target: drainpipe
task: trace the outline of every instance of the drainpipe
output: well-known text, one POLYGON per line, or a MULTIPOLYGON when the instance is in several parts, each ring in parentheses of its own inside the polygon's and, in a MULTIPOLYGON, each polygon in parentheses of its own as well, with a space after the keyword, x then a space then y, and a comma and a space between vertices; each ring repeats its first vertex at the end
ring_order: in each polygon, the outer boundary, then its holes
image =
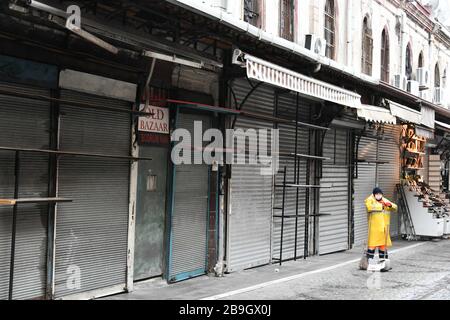
POLYGON ((429 51, 428 56, 428 68, 429 76, 430 94, 430 98, 433 102, 434 100, 434 96, 435 92, 434 85, 434 70, 433 65, 434 51, 433 47, 434 41, 434 35, 432 30, 430 33, 429 31, 429 38, 428 42, 429 46, 428 51, 429 51), (433 78, 432 76, 433 73, 433 78))
POLYGON ((346 48, 347 62, 347 66, 351 66, 353 62, 352 59, 352 42, 353 36, 352 38, 352 33, 353 9, 352 11, 353 6, 353 2, 352 0, 348 0, 347 2, 347 6, 346 10, 347 14, 346 20, 347 18, 346 35, 347 44, 346 48))
POLYGON ((406 46, 405 43, 405 31, 406 15, 404 6, 402 5, 401 9, 400 20, 400 25, 401 23, 400 30, 400 61, 399 68, 400 66, 399 74, 403 77, 406 73, 405 53, 404 51, 406 46))

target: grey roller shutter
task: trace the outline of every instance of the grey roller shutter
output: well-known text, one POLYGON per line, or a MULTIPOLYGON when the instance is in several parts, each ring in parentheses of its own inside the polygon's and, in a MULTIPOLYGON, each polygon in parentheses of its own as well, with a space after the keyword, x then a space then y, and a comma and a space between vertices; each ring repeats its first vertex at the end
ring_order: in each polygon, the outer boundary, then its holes
MULTIPOLYGON (((379 140, 378 149, 378 160, 386 163, 379 163, 377 171, 377 179, 378 185, 383 191, 385 197, 394 202, 397 200, 396 187, 400 180, 400 173, 401 169, 400 164, 400 154, 399 143, 401 131, 401 126, 395 125, 384 125, 383 130, 383 140, 379 140)), ((399 219, 399 215, 393 211, 391 214, 391 223, 390 232, 392 236, 398 236, 400 226, 399 219)))
MULTIPOLYGON (((14 278, 13 299, 39 299, 44 297, 46 284, 47 220, 48 206, 40 204, 26 204, 18 206, 14 278)), ((0 145, 9 147, 32 148, 48 148, 49 140, 49 122, 50 106, 47 102, 4 95, 0 95, 0 145)), ((21 168, 19 192, 19 197, 48 197, 48 156, 41 154, 21 152, 21 168)), ((10 255, 12 227, 12 206, 0 206, 0 299, 8 299, 10 255)), ((12 198, 14 194, 14 151, 0 151, 0 197, 12 198)), ((26 86, 0 83, 0 89, 5 90, 10 89, 31 94, 50 96, 49 91, 42 89, 33 89, 26 86)))
POLYGON ((349 233, 348 229, 349 217, 349 190, 350 184, 349 180, 348 151, 348 131, 344 129, 339 129, 335 128, 327 132, 324 140, 323 151, 324 156, 332 159, 323 162, 321 185, 331 185, 331 188, 322 188, 320 191, 320 213, 328 213, 333 215, 321 217, 319 221, 319 254, 325 254, 349 249, 348 248, 348 239, 349 233))
MULTIPOLYGON (((282 259, 289 259, 294 257, 295 251, 295 218, 284 219, 283 246, 283 255, 282 259)), ((292 126, 280 124, 278 127, 280 131, 280 153, 295 153, 295 126, 292 126)), ((278 99, 278 116, 287 119, 296 119, 296 95, 281 95, 278 99)), ((297 188, 287 188, 285 199, 285 215, 295 215, 297 203, 297 188)), ((298 130, 297 149, 297 154, 309 154, 309 130, 299 126, 298 130)), ((273 258, 279 258, 281 234, 281 218, 273 217, 273 258)), ((287 183, 295 183, 294 172, 294 158, 287 156, 280 156, 280 171, 287 167, 287 183)), ((304 234, 305 219, 299 216, 297 224, 297 257, 303 256, 304 234)), ((310 122, 309 117, 310 110, 309 106, 304 99, 300 97, 299 108, 299 121, 310 122)), ((298 189, 298 215, 305 214, 305 205, 306 189, 298 189)), ((306 168, 307 162, 305 158, 300 158, 299 175, 299 184, 306 184, 306 168)), ((282 205, 283 191, 282 186, 275 189, 274 207, 279 209, 282 205)), ((275 178, 275 182, 278 186, 283 184, 283 173, 278 173, 275 178)), ((281 211, 274 209, 273 215, 281 215, 281 211)))
MULTIPOLYGON (((175 190, 173 190, 173 198, 171 224, 170 262, 169 263, 169 281, 178 281, 206 273, 207 245, 208 209, 208 198, 209 190, 208 186, 209 168, 208 164, 182 164, 175 166, 175 190)), ((207 116, 179 113, 177 121, 177 128, 182 128, 186 129, 190 132, 192 138, 194 131, 194 121, 202 121, 203 131, 211 127, 211 119, 207 116)))
MULTIPOLYGON (((233 165, 231 178, 227 246, 227 270, 230 272, 270 263, 271 259, 271 235, 272 213, 272 197, 273 177, 260 174, 261 165, 233 165)), ((262 115, 273 116, 274 108, 274 89, 268 86, 262 85, 249 98, 243 108, 248 111, 256 112, 262 115)), ((272 129, 274 123, 241 117, 237 119, 236 128, 247 129, 272 129)), ((251 89, 250 85, 245 80, 239 79, 232 84, 237 99, 240 103, 251 89)))
MULTIPOLYGON (((59 297, 117 285, 126 285, 129 195, 129 181, 130 165, 129 161, 111 159, 62 156, 59 161, 59 179, 58 192, 59 196, 74 199, 71 203, 59 204, 57 209, 56 228, 55 297, 59 297), (79 271, 80 277, 79 287, 74 279, 79 271)), ((60 134, 60 150, 111 154, 129 156, 131 123, 130 117, 123 113, 89 110, 63 105, 61 109, 60 134)), ((129 110, 132 106, 126 102, 63 90, 60 98, 78 101, 86 101, 129 110)))
POLYGON ((357 177, 354 181, 354 245, 363 245, 367 239, 368 228, 367 220, 367 212, 364 201, 371 194, 373 189, 376 185, 376 178, 377 166, 375 162, 370 162, 376 160, 377 156, 377 140, 369 137, 361 137, 358 147, 358 160, 363 162, 358 162, 357 173, 357 177))
POLYGON ((355 195, 354 196, 354 245, 360 245, 364 244, 367 240, 368 232, 368 219, 367 212, 365 204, 365 199, 370 196, 374 187, 374 182, 376 178, 376 165, 374 164, 362 163, 358 165, 358 178, 354 182, 355 195))

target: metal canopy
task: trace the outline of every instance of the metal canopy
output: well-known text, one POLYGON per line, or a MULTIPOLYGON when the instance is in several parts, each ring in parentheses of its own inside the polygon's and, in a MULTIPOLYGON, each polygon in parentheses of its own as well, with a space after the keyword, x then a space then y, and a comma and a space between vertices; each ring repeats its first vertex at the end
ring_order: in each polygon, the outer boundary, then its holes
POLYGON ((445 123, 437 121, 435 121, 436 127, 445 131, 450 132, 450 124, 445 123))
POLYGON ((401 119, 408 122, 420 125, 422 122, 422 116, 421 112, 411 109, 405 106, 395 102, 388 100, 391 112, 392 115, 401 119))
POLYGON ((361 96, 358 94, 310 77, 304 75, 290 70, 248 54, 244 54, 245 64, 248 78, 253 79, 296 92, 313 99, 329 101, 337 104, 353 108, 361 108, 361 96))
POLYGON ((396 124, 396 117, 391 114, 390 110, 380 107, 368 105, 363 104, 361 109, 357 109, 357 113, 358 117, 366 119, 368 121, 382 123, 396 124))

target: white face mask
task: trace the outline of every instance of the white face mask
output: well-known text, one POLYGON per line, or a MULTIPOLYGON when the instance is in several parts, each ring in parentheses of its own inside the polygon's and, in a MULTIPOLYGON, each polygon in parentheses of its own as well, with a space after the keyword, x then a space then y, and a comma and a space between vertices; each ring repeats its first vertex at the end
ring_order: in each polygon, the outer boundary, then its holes
POLYGON ((376 200, 379 201, 382 199, 382 195, 378 194, 376 195, 375 196, 376 200))

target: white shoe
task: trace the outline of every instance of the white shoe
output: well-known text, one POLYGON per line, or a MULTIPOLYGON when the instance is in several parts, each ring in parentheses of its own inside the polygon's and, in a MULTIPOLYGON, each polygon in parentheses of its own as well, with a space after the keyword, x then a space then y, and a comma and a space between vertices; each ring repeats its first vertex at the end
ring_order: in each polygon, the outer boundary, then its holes
POLYGON ((385 259, 384 262, 384 266, 385 264, 384 268, 382 268, 381 272, 382 270, 382 272, 386 272, 392 269, 391 264, 391 263, 390 259, 385 259))

